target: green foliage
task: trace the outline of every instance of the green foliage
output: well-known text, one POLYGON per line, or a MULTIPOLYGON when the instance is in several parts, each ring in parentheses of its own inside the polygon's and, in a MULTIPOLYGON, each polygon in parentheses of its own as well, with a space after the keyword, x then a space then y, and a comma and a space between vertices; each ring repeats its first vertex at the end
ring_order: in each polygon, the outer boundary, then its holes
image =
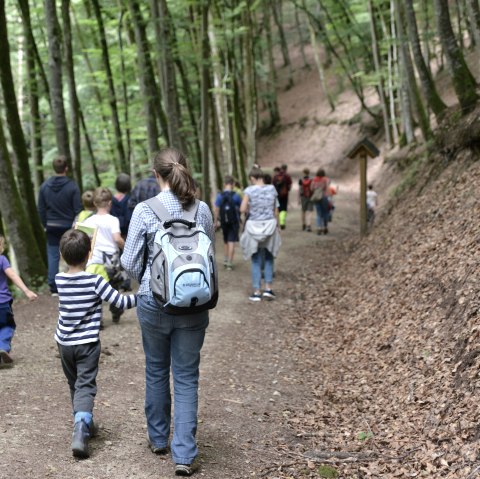
POLYGON ((322 465, 317 469, 317 473, 320 478, 330 479, 330 478, 334 479, 338 477, 339 475, 338 471, 334 468, 332 466, 326 465, 322 465))
POLYGON ((370 431, 366 432, 362 431, 358 433, 357 438, 358 440, 362 441, 366 441, 373 438, 373 433, 370 431))

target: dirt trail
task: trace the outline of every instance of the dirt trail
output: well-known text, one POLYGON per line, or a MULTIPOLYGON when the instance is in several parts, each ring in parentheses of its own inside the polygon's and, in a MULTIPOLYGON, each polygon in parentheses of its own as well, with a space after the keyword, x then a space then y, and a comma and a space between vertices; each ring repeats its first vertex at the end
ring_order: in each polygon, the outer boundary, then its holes
MULTIPOLYGON (((325 237, 301 232, 298 209, 290 213, 281 251, 276 266, 275 290, 278 296, 277 302, 252 304, 247 299, 250 289, 250 265, 242 259, 238 250, 235 272, 220 271, 221 297, 218 307, 212 313, 202 358, 201 374, 199 439, 201 470, 197 477, 212 478, 237 478, 271 476, 268 470, 283 456, 282 443, 292 448, 298 440, 283 420, 297 409, 302 409, 309 394, 307 384, 304 390, 298 383, 299 367, 283 354, 281 339, 290 326, 290 316, 285 313, 293 305, 296 278, 308 271, 310 261, 333 241, 355 234, 356 209, 352 194, 345 189, 340 195, 331 234, 325 237)), ((33 304, 17 303, 15 310, 18 330, 14 342, 15 367, 0 370, 0 478, 52 478, 91 479, 154 478, 173 477, 173 466, 170 458, 163 459, 152 454, 147 447, 143 408, 144 392, 144 361, 138 324, 134 312, 128 312, 116 326, 108 318, 101 337, 103 351, 99 376, 95 416, 101 427, 100 436, 91 442, 92 458, 82 461, 73 460, 69 447, 71 430, 70 403, 67 387, 56 352, 53 336, 56 320, 56 298, 43 296, 33 304)), ((220 236, 218 239, 218 259, 222 260, 220 236)))

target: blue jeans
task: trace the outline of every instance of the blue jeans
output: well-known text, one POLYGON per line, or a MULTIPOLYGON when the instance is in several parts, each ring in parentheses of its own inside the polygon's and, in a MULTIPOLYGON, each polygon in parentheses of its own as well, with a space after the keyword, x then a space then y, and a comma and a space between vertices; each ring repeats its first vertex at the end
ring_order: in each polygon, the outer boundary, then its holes
POLYGON ((259 248, 257 253, 253 254, 251 258, 252 262, 252 268, 251 272, 252 276, 252 284, 255 291, 260 290, 261 285, 262 269, 262 262, 264 267, 264 277, 265 283, 271 284, 273 280, 273 269, 274 259, 272 254, 265 248, 259 248))
POLYGON ((0 350, 3 350, 7 352, 11 351, 11 341, 13 337, 16 328, 10 303, 0 303, 0 350))
POLYGON ((324 197, 321 201, 314 203, 316 211, 316 223, 318 228, 324 227, 325 229, 328 225, 330 216, 328 198, 324 197))
POLYGON ((178 316, 167 315, 160 311, 160 307, 151 296, 138 296, 137 313, 141 328, 143 344, 146 361, 146 387, 145 410, 149 440, 154 447, 167 447, 170 433, 171 412, 170 367, 172 368, 174 391, 174 429, 171 444, 172 459, 178 464, 191 464, 198 453, 195 437, 197 426, 198 394, 200 354, 209 320, 208 311, 192 315, 178 316))
POLYGON ((59 272, 60 252, 59 248, 61 236, 70 228, 47 228, 47 248, 48 270, 48 284, 51 292, 57 292, 55 281, 55 275, 59 272))

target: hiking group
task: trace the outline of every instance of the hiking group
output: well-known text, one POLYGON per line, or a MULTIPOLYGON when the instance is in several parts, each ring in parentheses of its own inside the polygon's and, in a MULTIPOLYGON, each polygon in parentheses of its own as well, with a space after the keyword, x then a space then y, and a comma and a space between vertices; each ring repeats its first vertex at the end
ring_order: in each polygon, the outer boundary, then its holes
MULTIPOLYGON (((52 295, 59 298, 59 314, 54 336, 72 400, 73 430, 71 448, 76 458, 89 458, 89 441, 97 432, 93 412, 100 353, 100 331, 102 327, 102 301, 109 303, 113 322, 118 323, 123 310, 136 307, 141 331, 145 361, 147 441, 152 452, 161 456, 171 452, 176 475, 189 476, 196 470, 198 450, 196 440, 200 354, 209 322, 209 309, 215 308, 218 297, 218 275, 214 250, 216 229, 221 229, 224 243, 224 267, 228 272, 234 269, 235 246, 239 241, 245 260, 251 261, 252 303, 277 299, 273 290, 274 262, 281 245, 280 231, 286 228, 289 197, 293 182, 285 164, 275 169, 273 178, 255 164, 248 175, 250 184, 243 191, 232 176, 225 176, 223 190, 215 197, 213 216, 208 205, 197 198, 198 190, 183 154, 174 148, 166 148, 154 155, 152 174, 138 182, 132 191, 129 175, 121 174, 116 178, 114 195, 106 186, 86 191, 81 195, 78 187, 68 176, 68 167, 64 158, 55 159, 52 165, 55 174, 43 183, 39 192, 38 211, 47 236, 48 286, 52 295), (170 390, 170 370, 173 378, 173 405, 170 390), (66 265, 65 271, 58 272, 61 257, 66 265), (132 294, 132 278, 138 285, 138 292, 132 294), (170 439, 173 406, 173 435, 170 439)), ((326 234, 332 217, 334 188, 321 168, 313 179, 306 168, 298 182, 303 231, 311 231, 312 212, 316 210, 318 234, 326 234)), ((12 363, 11 343, 15 328, 8 279, 32 301, 38 298, 14 271, 4 254, 5 240, 0 236, 0 361, 4 364, 12 363)))

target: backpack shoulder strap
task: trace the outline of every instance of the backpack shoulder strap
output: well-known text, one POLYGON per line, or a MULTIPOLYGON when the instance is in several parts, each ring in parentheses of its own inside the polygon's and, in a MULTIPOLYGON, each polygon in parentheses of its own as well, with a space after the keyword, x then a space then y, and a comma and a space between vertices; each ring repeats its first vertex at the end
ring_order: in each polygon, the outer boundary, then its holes
POLYGON ((200 203, 198 199, 195 199, 195 202, 186 209, 184 210, 182 218, 188 221, 193 222, 195 221, 199 206, 200 203))
POLYGON ((166 208, 163 204, 156 196, 145 201, 146 204, 150 207, 157 217, 162 223, 171 219, 172 219, 170 214, 166 208))

